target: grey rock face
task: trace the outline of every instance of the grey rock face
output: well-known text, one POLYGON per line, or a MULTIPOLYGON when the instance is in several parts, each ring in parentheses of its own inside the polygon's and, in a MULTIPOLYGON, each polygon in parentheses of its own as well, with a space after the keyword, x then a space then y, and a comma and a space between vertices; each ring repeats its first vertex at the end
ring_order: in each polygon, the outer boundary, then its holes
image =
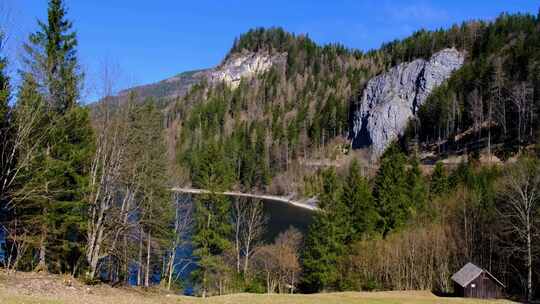
POLYGON ((235 54, 228 58, 219 66, 208 73, 208 80, 212 83, 224 81, 225 82, 232 87, 235 88, 239 85, 241 78, 249 78, 267 71, 274 65, 284 63, 286 59, 286 54, 279 54, 271 55, 267 53, 260 53, 244 52, 240 54, 235 54))
POLYGON ((414 116, 419 106, 423 104, 432 91, 450 77, 452 73, 463 65, 465 55, 452 48, 442 50, 436 53, 428 60, 418 59, 408 63, 403 63, 392 68, 388 71, 371 79, 364 90, 360 104, 354 114, 353 127, 353 148, 371 147, 374 157, 380 156, 389 143, 400 136, 406 127, 408 120, 414 116))

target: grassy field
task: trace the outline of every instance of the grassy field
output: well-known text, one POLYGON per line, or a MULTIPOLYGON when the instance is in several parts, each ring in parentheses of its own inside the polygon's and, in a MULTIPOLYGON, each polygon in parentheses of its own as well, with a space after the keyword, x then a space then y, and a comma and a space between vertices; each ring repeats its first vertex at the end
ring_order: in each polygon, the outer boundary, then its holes
POLYGON ((5 304, 92 304, 96 303, 111 304, 167 304, 171 303, 196 304, 324 304, 350 304, 355 303, 378 304, 389 304, 398 303, 411 304, 415 303, 424 304, 438 303, 443 304, 461 303, 465 304, 484 303, 512 303, 508 301, 502 300, 493 301, 438 297, 427 291, 399 291, 377 292, 349 292, 306 295, 276 295, 254 294, 238 294, 212 297, 205 299, 160 293, 153 291, 145 291, 134 288, 113 288, 106 285, 93 286, 89 287, 81 284, 69 277, 30 273, 5 274, 0 272, 0 303, 5 304))
POLYGON ((179 303, 192 304, 320 304, 324 303, 333 304, 341 304, 364 303, 368 304, 419 303, 442 303, 461 303, 465 304, 482 303, 510 303, 509 301, 499 300, 495 301, 483 300, 475 300, 452 298, 442 298, 434 296, 427 292, 379 292, 369 293, 355 292, 320 294, 310 295, 271 295, 237 294, 224 296, 220 296, 204 299, 180 296, 165 296, 137 294, 133 293, 128 295, 122 292, 117 295, 95 295, 63 296, 57 297, 53 296, 25 295, 13 294, 4 290, 0 290, 0 303, 11 304, 66 304, 71 303, 76 304, 89 303, 120 304, 140 304, 144 303, 153 304, 179 303))

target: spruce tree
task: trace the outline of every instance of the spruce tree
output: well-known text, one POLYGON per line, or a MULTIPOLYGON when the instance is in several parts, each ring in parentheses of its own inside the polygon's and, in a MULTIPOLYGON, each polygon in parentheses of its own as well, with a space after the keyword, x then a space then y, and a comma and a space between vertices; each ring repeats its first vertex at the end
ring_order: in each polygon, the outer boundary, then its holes
POLYGON ((303 281, 306 289, 313 292, 323 290, 327 290, 336 287, 340 276, 337 266, 340 258, 346 251, 346 245, 352 231, 351 222, 350 211, 347 206, 342 200, 342 187, 336 173, 331 168, 323 172, 323 189, 319 199, 319 205, 322 210, 317 212, 307 234, 302 260, 304 272, 303 281))
POLYGON ((232 232, 232 227, 229 220, 231 204, 228 198, 218 193, 227 190, 232 181, 232 168, 224 158, 221 148, 216 143, 210 143, 208 148, 200 152, 196 162, 197 163, 195 178, 196 185, 204 189, 208 189, 210 193, 200 195, 195 198, 193 243, 194 247, 194 254, 198 259, 198 268, 194 275, 196 281, 200 284, 202 297, 206 296, 211 284, 211 276, 212 272, 219 271, 224 266, 220 256, 223 252, 231 246, 230 240, 230 236, 232 232))
POLYGON ((410 202, 410 206, 414 208, 417 211, 425 210, 427 201, 428 193, 427 185, 424 177, 420 169, 419 163, 418 159, 413 157, 410 163, 410 168, 407 173, 407 189, 408 195, 410 202))
POLYGON ((127 130, 126 164, 124 166, 124 174, 131 177, 129 183, 136 193, 138 226, 140 245, 146 246, 144 260, 139 261, 139 274, 144 273, 144 286, 150 286, 152 274, 151 270, 155 255, 153 253, 171 237, 170 225, 174 216, 174 210, 170 195, 170 183, 168 172, 166 145, 164 139, 164 129, 162 124, 163 118, 154 100, 149 99, 140 104, 129 104, 127 130), (143 268, 147 270, 142 272, 143 268))
MULTIPOLYGON (((449 179, 442 163, 441 162, 437 162, 431 177, 430 188, 430 193, 433 195, 439 195, 447 193, 449 190, 449 179)), ((457 171, 462 172, 467 171, 461 170, 461 165, 457 171)))
MULTIPOLYGON (((10 181, 13 176, 14 159, 11 153, 13 146, 13 131, 11 127, 10 107, 9 105, 11 90, 9 78, 6 71, 7 61, 2 51, 3 49, 4 35, 1 28, 0 30, 0 142, 2 143, 2 147, 0 150, 0 223, 4 223, 9 219, 7 204, 9 200, 9 195, 8 193, 11 189, 10 181)), ((0 228, 0 262, 4 262, 5 253, 3 246, 5 243, 5 233, 4 229, 0 228)))
POLYGON ((405 156, 400 150, 398 145, 393 142, 387 149, 382 156, 380 162, 382 162, 375 178, 375 183, 374 194, 380 218, 378 227, 384 235, 403 226, 408 219, 410 212, 410 201, 407 192, 406 160, 405 156))
POLYGON ((342 199, 349 209, 352 229, 351 234, 351 241, 359 239, 374 232, 378 221, 378 214, 376 209, 374 200, 368 180, 360 174, 360 167, 357 161, 355 160, 351 163, 344 187, 342 199))
POLYGON ((66 19, 67 11, 62 0, 50 0, 48 4, 48 15, 47 22, 38 21, 39 30, 29 36, 29 41, 23 45, 26 52, 25 61, 30 72, 35 74, 36 78, 40 83, 40 88, 51 108, 60 113, 64 113, 70 108, 75 105, 79 96, 83 76, 78 63, 76 48, 78 44, 76 34, 72 29, 72 22, 66 19))
POLYGON ((4 135, 8 128, 9 122, 9 104, 11 93, 10 80, 6 70, 7 66, 7 59, 2 55, 4 35, 0 28, 0 130, 0 134, 4 135))
MULTIPOLYGON (((44 111, 45 122, 42 129, 44 133, 40 135, 40 146, 36 153, 35 164, 31 166, 32 171, 27 180, 22 181, 25 189, 34 195, 23 197, 18 205, 22 218, 27 213, 37 212, 40 216, 28 218, 27 225, 40 228, 36 243, 39 251, 39 261, 37 269, 47 270, 49 265, 55 265, 54 271, 74 271, 82 254, 81 245, 84 239, 86 201, 85 196, 88 184, 88 174, 94 142, 93 134, 90 124, 89 110, 78 105, 77 100, 82 79, 76 55, 77 40, 70 21, 66 20, 66 11, 61 0, 51 0, 48 5, 48 23, 38 22, 40 29, 29 36, 29 42, 23 46, 26 51, 25 62, 28 68, 23 74, 24 79, 31 79, 36 89, 32 98, 45 100, 47 105, 44 111), (54 259, 56 263, 48 263, 47 257, 54 259)), ((24 104, 33 102, 21 99, 17 102, 24 104)))
POLYGON ((0 153, 0 208, 2 207, 3 201, 6 197, 7 188, 6 187, 7 181, 10 177, 10 170, 13 166, 13 164, 10 160, 9 153, 12 142, 12 133, 10 119, 10 108, 9 104, 11 93, 10 81, 6 71, 7 65, 7 59, 2 55, 4 35, 0 28, 0 140, 4 146, 0 153))

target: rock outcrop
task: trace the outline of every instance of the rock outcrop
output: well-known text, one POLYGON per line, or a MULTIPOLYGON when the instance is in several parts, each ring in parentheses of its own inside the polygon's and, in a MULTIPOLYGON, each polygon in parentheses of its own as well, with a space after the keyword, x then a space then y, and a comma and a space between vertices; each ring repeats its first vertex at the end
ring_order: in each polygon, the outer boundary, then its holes
POLYGON ((234 54, 224 60, 223 63, 214 69, 209 71, 208 76, 208 81, 214 83, 223 81, 229 84, 231 87, 235 88, 239 85, 241 78, 249 78, 267 71, 274 65, 284 63, 286 60, 286 53, 271 55, 265 52, 264 53, 242 52, 244 53, 234 54))
POLYGON ((389 143, 402 134, 408 122, 415 114, 419 106, 423 104, 432 91, 450 77, 452 73, 463 65, 464 59, 464 54, 452 48, 442 50, 436 53, 428 60, 418 59, 408 63, 399 64, 388 71, 369 80, 353 118, 353 148, 371 147, 374 157, 380 156, 389 143))

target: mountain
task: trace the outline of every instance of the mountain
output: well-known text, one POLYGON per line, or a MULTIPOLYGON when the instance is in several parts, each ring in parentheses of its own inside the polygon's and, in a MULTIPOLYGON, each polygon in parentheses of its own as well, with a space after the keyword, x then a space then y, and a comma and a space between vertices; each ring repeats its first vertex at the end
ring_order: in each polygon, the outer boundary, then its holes
POLYGON ((267 71, 275 64, 283 64, 286 59, 286 54, 278 54, 244 52, 236 54, 233 54, 225 59, 221 64, 214 68, 189 71, 183 72, 177 75, 155 83, 133 87, 119 92, 116 98, 121 99, 126 98, 133 93, 137 99, 142 100, 149 98, 171 100, 185 96, 193 85, 203 82, 214 84, 224 82, 234 88, 238 86, 242 78, 248 78, 267 71))
POLYGON ((118 97, 121 98, 126 98, 130 93, 134 93, 138 98, 143 99, 152 97, 158 99, 172 99, 184 96, 193 85, 202 81, 209 70, 204 69, 202 70, 197 70, 184 72, 156 83, 138 86, 124 90, 119 92, 118 97))
MULTIPOLYGON (((317 45, 306 35, 295 35, 278 28, 257 28, 240 35, 219 65, 214 68, 184 73, 157 83, 126 90, 121 97, 134 90, 140 98, 153 97, 163 100, 171 152, 184 183, 197 184, 208 160, 220 165, 236 188, 262 190, 278 194, 310 192, 308 185, 314 169, 326 166, 346 166, 356 149, 379 156, 391 141, 399 141, 403 150, 408 151, 412 144, 418 147, 420 160, 431 154, 429 162, 456 154, 483 153, 487 151, 503 159, 516 153, 520 148, 536 143, 536 135, 540 125, 536 116, 540 94, 540 26, 538 16, 503 14, 493 21, 473 21, 434 31, 421 30, 404 39, 384 44, 379 49, 366 52, 350 49, 338 44, 317 45)), ((369 165, 370 156, 363 161, 369 165)))

